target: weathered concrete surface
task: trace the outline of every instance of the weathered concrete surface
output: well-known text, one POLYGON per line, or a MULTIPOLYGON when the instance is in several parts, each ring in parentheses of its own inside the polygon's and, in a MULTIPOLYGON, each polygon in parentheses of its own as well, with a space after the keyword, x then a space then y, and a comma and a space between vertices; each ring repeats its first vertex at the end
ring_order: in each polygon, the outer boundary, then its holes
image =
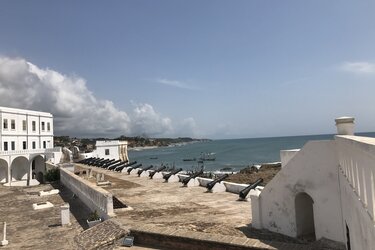
POLYGON ((7 238, 9 241, 9 245, 1 248, 4 249, 75 249, 75 245, 73 241, 73 236, 83 231, 79 217, 71 220, 72 224, 68 226, 61 226, 60 207, 64 202, 60 195, 45 196, 41 197, 37 193, 42 190, 54 189, 49 185, 42 185, 37 187, 8 187, 0 186, 0 222, 7 221, 7 238), (41 210, 32 210, 32 203, 50 201, 55 207, 41 210))

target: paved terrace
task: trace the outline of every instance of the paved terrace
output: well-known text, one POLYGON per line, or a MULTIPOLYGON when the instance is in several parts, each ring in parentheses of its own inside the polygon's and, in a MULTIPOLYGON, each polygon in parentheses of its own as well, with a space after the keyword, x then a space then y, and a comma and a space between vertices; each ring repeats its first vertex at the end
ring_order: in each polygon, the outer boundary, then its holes
MULTIPOLYGON (((152 233, 180 237, 187 237, 217 242, 230 243, 255 249, 325 249, 320 242, 313 245, 295 244, 296 240, 278 234, 252 229, 249 225, 251 221, 251 202, 238 201, 238 195, 226 192, 220 193, 209 193, 202 187, 182 187, 182 183, 165 183, 163 179, 154 180, 125 173, 119 173, 98 168, 91 168, 96 172, 105 174, 105 180, 111 181, 112 185, 104 188, 110 192, 121 201, 131 208, 115 210, 116 220, 122 224, 130 227, 130 231, 147 231, 152 233)), ((76 169, 81 170, 89 167, 76 163, 76 169)), ((95 182, 96 178, 92 177, 88 180, 95 182)), ((164 240, 168 241, 168 236, 164 240)))

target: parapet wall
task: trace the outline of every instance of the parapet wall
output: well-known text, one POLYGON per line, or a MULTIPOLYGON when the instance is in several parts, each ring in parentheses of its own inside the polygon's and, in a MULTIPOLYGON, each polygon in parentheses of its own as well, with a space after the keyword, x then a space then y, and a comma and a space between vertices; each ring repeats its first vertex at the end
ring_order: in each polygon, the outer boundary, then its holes
POLYGON ((75 194, 77 195, 79 199, 83 202, 93 211, 97 211, 103 219, 107 219, 114 215, 113 206, 113 198, 112 194, 102 188, 98 187, 90 182, 76 175, 72 172, 63 168, 60 168, 60 180, 63 185, 71 190, 75 194))

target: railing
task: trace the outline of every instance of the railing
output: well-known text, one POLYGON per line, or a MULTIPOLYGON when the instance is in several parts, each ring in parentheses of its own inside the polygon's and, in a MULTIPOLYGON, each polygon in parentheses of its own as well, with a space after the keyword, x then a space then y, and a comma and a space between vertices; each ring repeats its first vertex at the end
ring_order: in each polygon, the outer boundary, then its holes
POLYGON ((352 187, 354 192, 358 197, 364 207, 367 211, 373 221, 375 221, 374 217, 375 213, 375 171, 375 138, 352 136, 336 136, 337 150, 340 166, 347 180, 352 187))
POLYGON ((61 148, 57 147, 55 148, 37 149, 20 150, 8 151, 0 151, 0 156, 10 155, 14 155, 31 154, 40 154, 47 153, 60 152, 61 150, 61 148))

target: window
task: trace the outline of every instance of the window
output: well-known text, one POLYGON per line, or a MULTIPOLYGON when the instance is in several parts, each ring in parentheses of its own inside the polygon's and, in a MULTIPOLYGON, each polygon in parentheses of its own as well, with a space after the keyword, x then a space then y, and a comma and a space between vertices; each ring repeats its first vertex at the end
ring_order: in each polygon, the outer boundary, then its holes
POLYGON ((4 129, 8 129, 8 121, 9 120, 5 119, 3 121, 3 127, 4 129))
POLYGON ((24 121, 23 119, 22 124, 23 131, 26 131, 27 129, 27 124, 25 119, 24 121))
POLYGON ((36 142, 34 140, 32 143, 32 148, 35 149, 36 149, 36 142))
POLYGON ((36 122, 34 121, 32 121, 32 131, 34 131, 35 133, 36 129, 36 122))
POLYGON ((4 151, 8 151, 8 142, 4 142, 4 151))
POLYGON ((27 149, 27 145, 26 141, 23 141, 23 149, 27 149))
POLYGON ((15 150, 15 141, 12 141, 11 144, 11 150, 15 150))
POLYGON ((46 148, 46 141, 43 141, 43 148, 46 148))
POLYGON ((105 149, 105 155, 109 155, 110 153, 109 149, 105 149))
POLYGON ((41 122, 42 130, 43 131, 45 131, 45 122, 41 122))
POLYGON ((51 123, 47 122, 47 131, 50 131, 50 124, 51 123))
POLYGON ((11 129, 14 130, 15 130, 16 126, 15 124, 15 120, 13 119, 11 119, 11 129))

